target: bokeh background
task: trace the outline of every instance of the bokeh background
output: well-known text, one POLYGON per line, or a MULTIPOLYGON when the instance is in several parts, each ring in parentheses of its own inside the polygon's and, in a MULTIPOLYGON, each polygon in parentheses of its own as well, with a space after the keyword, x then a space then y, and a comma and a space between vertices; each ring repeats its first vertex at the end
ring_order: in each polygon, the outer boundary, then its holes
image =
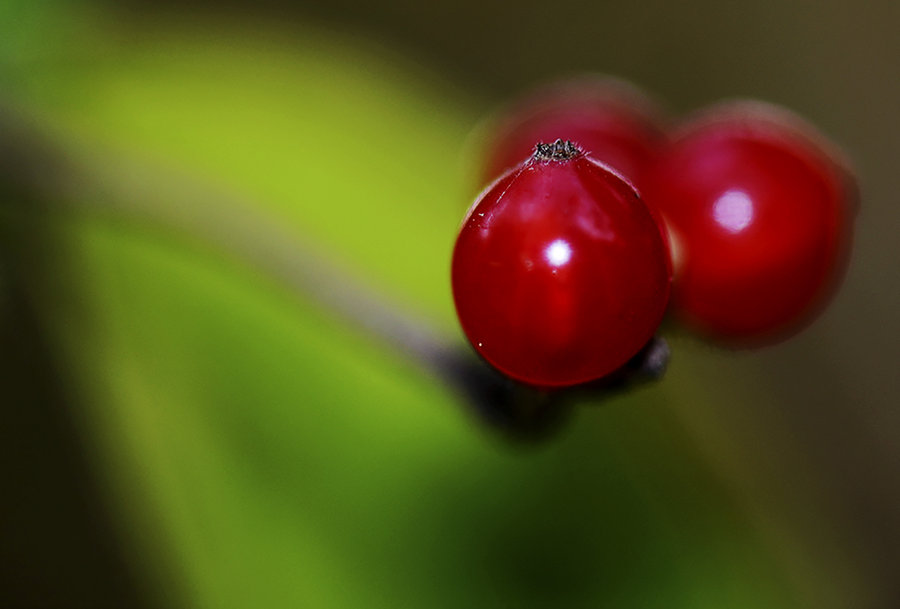
POLYGON ((900 606, 900 274, 900 171, 900 3, 833 0, 586 2, 397 1, 239 2, 4 0, 0 4, 0 446, 0 607, 354 607, 883 608, 900 606), (653 92, 676 116, 725 97, 748 96, 783 104, 804 115, 843 146, 858 171, 862 194, 854 254, 842 290, 817 322, 791 341, 758 351, 724 352, 672 330, 673 361, 665 381, 578 407, 571 421, 541 442, 511 442, 478 421, 457 393, 407 354, 362 331, 329 306, 329 295, 351 283, 458 341, 447 271, 454 233, 473 192, 477 152, 471 132, 496 105, 542 80, 585 71, 612 73, 653 92))

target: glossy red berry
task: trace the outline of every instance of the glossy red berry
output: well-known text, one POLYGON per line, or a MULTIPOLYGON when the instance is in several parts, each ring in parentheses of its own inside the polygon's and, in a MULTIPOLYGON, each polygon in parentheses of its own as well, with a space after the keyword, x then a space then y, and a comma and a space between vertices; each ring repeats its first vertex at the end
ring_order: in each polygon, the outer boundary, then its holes
POLYGON ((594 380, 616 370, 640 350, 656 331, 667 305, 671 272, 666 247, 656 222, 632 186, 566 141, 538 146, 534 156, 489 186, 473 204, 461 229, 453 254, 452 269, 453 294, 460 322, 469 340, 482 357, 503 373, 529 384, 550 387, 566 386, 594 380))
POLYGON ((487 182, 529 158, 537 141, 551 142, 557 139, 570 140, 595 159, 611 167, 638 186, 644 169, 653 161, 665 138, 659 112, 647 96, 629 84, 613 78, 592 77, 554 83, 536 91, 502 113, 503 119, 490 130, 488 150, 483 179, 487 182))
POLYGON ((802 325, 827 299, 840 276, 849 247, 855 195, 846 170, 837 163, 826 142, 791 114, 767 105, 745 102, 721 106, 686 124, 648 176, 644 187, 648 203, 657 207, 669 227, 675 265, 672 307, 695 327, 708 334, 733 343, 766 342, 782 337, 802 325))

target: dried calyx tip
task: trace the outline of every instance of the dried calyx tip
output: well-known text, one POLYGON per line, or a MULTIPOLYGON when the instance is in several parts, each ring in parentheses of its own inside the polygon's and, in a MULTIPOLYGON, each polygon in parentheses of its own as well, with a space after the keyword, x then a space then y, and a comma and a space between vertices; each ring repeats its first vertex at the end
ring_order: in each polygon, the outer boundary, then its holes
POLYGON ((582 154, 580 148, 570 141, 566 140, 558 139, 554 142, 549 144, 541 142, 536 144, 534 152, 534 159, 541 160, 550 160, 561 161, 570 160, 582 154))

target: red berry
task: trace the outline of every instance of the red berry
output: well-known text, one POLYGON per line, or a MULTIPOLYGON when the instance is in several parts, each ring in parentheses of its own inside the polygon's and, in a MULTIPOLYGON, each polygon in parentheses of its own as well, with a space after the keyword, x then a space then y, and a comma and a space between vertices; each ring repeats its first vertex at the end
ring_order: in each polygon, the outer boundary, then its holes
POLYGON ((530 157, 536 142, 551 142, 557 139, 570 140, 595 159, 611 167, 637 185, 643 171, 655 157, 665 138, 658 112, 647 96, 629 84, 612 78, 593 77, 555 83, 538 90, 502 113, 505 118, 492 131, 484 179, 491 180, 530 157))
POLYGON ((457 240, 452 260, 452 284, 457 313, 466 335, 481 356, 503 373, 529 384, 548 387, 566 386, 597 379, 619 368, 651 338, 660 323, 667 303, 671 273, 667 250, 655 220, 629 184, 567 142, 558 141, 552 145, 539 144, 534 156, 489 186, 470 209, 457 240))
POLYGON ((675 269, 672 307, 698 329, 728 342, 739 343, 772 341, 799 327, 825 302, 840 276, 850 239, 855 199, 847 171, 837 163, 826 141, 795 117, 779 108, 748 102, 723 105, 686 124, 645 180, 646 200, 660 211, 670 231, 675 269))

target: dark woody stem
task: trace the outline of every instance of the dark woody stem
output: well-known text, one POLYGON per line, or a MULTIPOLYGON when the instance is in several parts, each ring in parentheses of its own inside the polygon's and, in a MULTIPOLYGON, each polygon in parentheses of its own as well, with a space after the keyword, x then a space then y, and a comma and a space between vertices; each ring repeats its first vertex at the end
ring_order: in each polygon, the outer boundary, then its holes
MULTIPOLYGON (((19 186, 46 203, 44 210, 57 208, 127 222, 203 243, 225 256, 247 266, 293 293, 298 299, 315 302, 320 308, 399 352, 459 394, 470 411, 487 424, 513 438, 538 438, 557 427, 574 396, 610 394, 624 391, 634 384, 658 378, 664 373, 669 350, 663 339, 655 339, 618 373, 606 379, 572 389, 548 391, 522 385, 505 378, 475 356, 473 350, 458 337, 437 331, 434 325, 398 305, 322 256, 321 250, 288 231, 274 219, 259 212, 257 205, 183 175, 144 166, 112 155, 92 159, 62 162, 32 134, 3 128, 8 134, 0 152, 0 182, 19 186)), ((570 143, 560 141, 539 152, 555 159, 581 152, 570 143)))

